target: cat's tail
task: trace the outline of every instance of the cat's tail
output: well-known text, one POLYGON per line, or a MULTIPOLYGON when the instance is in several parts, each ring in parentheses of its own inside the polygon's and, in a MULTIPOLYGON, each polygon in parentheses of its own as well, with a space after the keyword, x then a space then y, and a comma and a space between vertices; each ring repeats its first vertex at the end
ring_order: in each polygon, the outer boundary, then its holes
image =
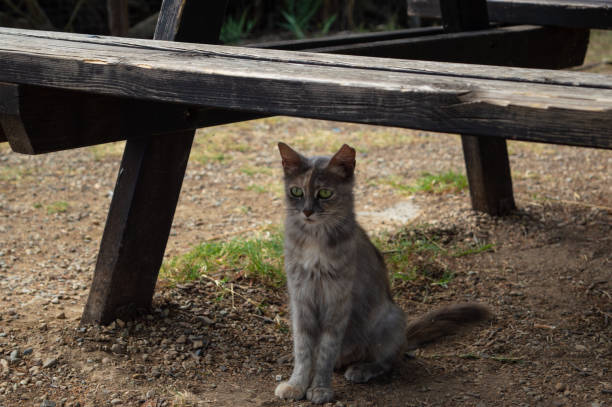
POLYGON ((463 327, 470 324, 488 319, 492 315, 490 311, 486 306, 475 303, 461 303, 448 306, 435 310, 424 315, 415 320, 408 322, 406 331, 407 343, 408 349, 415 349, 425 344, 433 341, 443 336, 457 332, 463 327))

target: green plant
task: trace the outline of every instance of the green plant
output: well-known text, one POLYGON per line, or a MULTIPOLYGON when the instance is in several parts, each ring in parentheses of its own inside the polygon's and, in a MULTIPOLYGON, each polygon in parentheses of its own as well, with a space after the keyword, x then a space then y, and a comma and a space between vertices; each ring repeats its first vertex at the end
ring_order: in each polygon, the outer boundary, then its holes
POLYGON ((222 43, 227 44, 234 44, 244 39, 250 34, 256 23, 256 19, 247 20, 247 15, 250 8, 246 8, 241 15, 239 19, 235 19, 234 16, 229 15, 221 28, 220 36, 219 37, 222 43))
POLYGON ((423 173, 421 178, 417 179, 417 185, 412 188, 413 192, 419 191, 431 193, 442 193, 452 191, 458 192, 466 189, 468 185, 467 179, 465 175, 453 172, 452 170, 441 174, 423 173))
MULTIPOLYGON (((285 0, 285 9, 281 11, 281 13, 287 22, 281 24, 282 27, 292 32, 295 37, 299 39, 304 39, 310 26, 312 18, 319 9, 322 3, 322 0, 285 0)), ((328 25, 327 30, 329 30, 329 28, 333 22, 333 19, 329 24, 325 23, 325 25, 328 25)))
POLYGON ((423 173, 421 177, 416 181, 416 185, 408 185, 398 182, 396 178, 390 178, 385 181, 394 188, 407 193, 425 192, 428 193, 441 194, 449 192, 459 192, 467 189, 468 185, 466 176, 452 171, 450 171, 440 174, 423 173))

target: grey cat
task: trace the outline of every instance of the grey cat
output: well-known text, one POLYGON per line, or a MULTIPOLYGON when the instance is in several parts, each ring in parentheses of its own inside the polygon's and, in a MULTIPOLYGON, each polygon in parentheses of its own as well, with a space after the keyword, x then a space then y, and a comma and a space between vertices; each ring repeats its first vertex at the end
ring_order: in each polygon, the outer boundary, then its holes
POLYGON ((392 299, 385 263, 382 256, 355 219, 353 194, 355 159, 355 150, 346 144, 332 157, 304 157, 282 142, 278 144, 282 160, 286 197, 285 245, 284 250, 294 346, 294 370, 289 380, 278 385, 274 394, 283 399, 306 399, 318 404, 334 399, 331 384, 333 370, 347 367, 344 376, 350 381, 360 383, 365 382, 389 370, 397 356, 407 349, 415 348, 440 336, 453 332, 462 324, 485 319, 490 314, 485 306, 474 304, 458 304, 432 312, 408 324, 402 311, 392 299))

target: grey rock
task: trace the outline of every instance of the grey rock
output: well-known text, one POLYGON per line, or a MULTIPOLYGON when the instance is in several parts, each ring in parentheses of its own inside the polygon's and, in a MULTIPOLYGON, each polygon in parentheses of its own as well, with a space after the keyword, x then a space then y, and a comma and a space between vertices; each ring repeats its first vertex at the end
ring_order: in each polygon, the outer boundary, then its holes
POLYGON ((19 356, 19 350, 16 349, 10 352, 9 358, 10 362, 15 362, 20 359, 19 356))
POLYGON ((48 400, 44 400, 40 405, 40 407, 56 407, 56 403, 52 401, 48 400))
POLYGON ((116 343, 111 346, 111 351, 114 353, 120 354, 124 354, 125 352, 125 348, 123 345, 116 343))
POLYGON ((44 368, 48 368, 52 367, 58 362, 57 358, 49 358, 44 361, 42 367, 44 368))

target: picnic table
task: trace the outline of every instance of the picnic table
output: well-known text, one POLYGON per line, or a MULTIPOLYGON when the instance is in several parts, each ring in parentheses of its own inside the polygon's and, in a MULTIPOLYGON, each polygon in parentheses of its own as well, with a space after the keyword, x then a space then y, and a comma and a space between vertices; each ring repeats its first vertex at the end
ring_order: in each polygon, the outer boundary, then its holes
MULTIPOLYGON (((82 319, 83 323, 109 323, 120 313, 150 306, 195 132, 197 128, 273 115, 282 115, 363 123, 461 134, 473 207, 499 216, 515 208, 505 139, 612 149, 612 80, 611 76, 555 70, 581 64, 586 51, 589 27, 610 28, 612 21, 565 5, 568 1, 441 0, 440 8, 444 26, 382 33, 350 35, 240 47, 216 45, 227 1, 163 0, 154 40, 0 28, 0 139, 8 141, 15 153, 39 154, 121 140, 127 140, 97 260, 94 278, 82 319), (495 22, 546 24, 556 15, 555 27, 490 24, 486 6, 495 11, 495 22), (530 18, 524 22, 514 7, 505 15, 502 6, 519 4, 529 4, 530 18)), ((603 13, 611 12, 607 1, 579 1, 603 13)))

